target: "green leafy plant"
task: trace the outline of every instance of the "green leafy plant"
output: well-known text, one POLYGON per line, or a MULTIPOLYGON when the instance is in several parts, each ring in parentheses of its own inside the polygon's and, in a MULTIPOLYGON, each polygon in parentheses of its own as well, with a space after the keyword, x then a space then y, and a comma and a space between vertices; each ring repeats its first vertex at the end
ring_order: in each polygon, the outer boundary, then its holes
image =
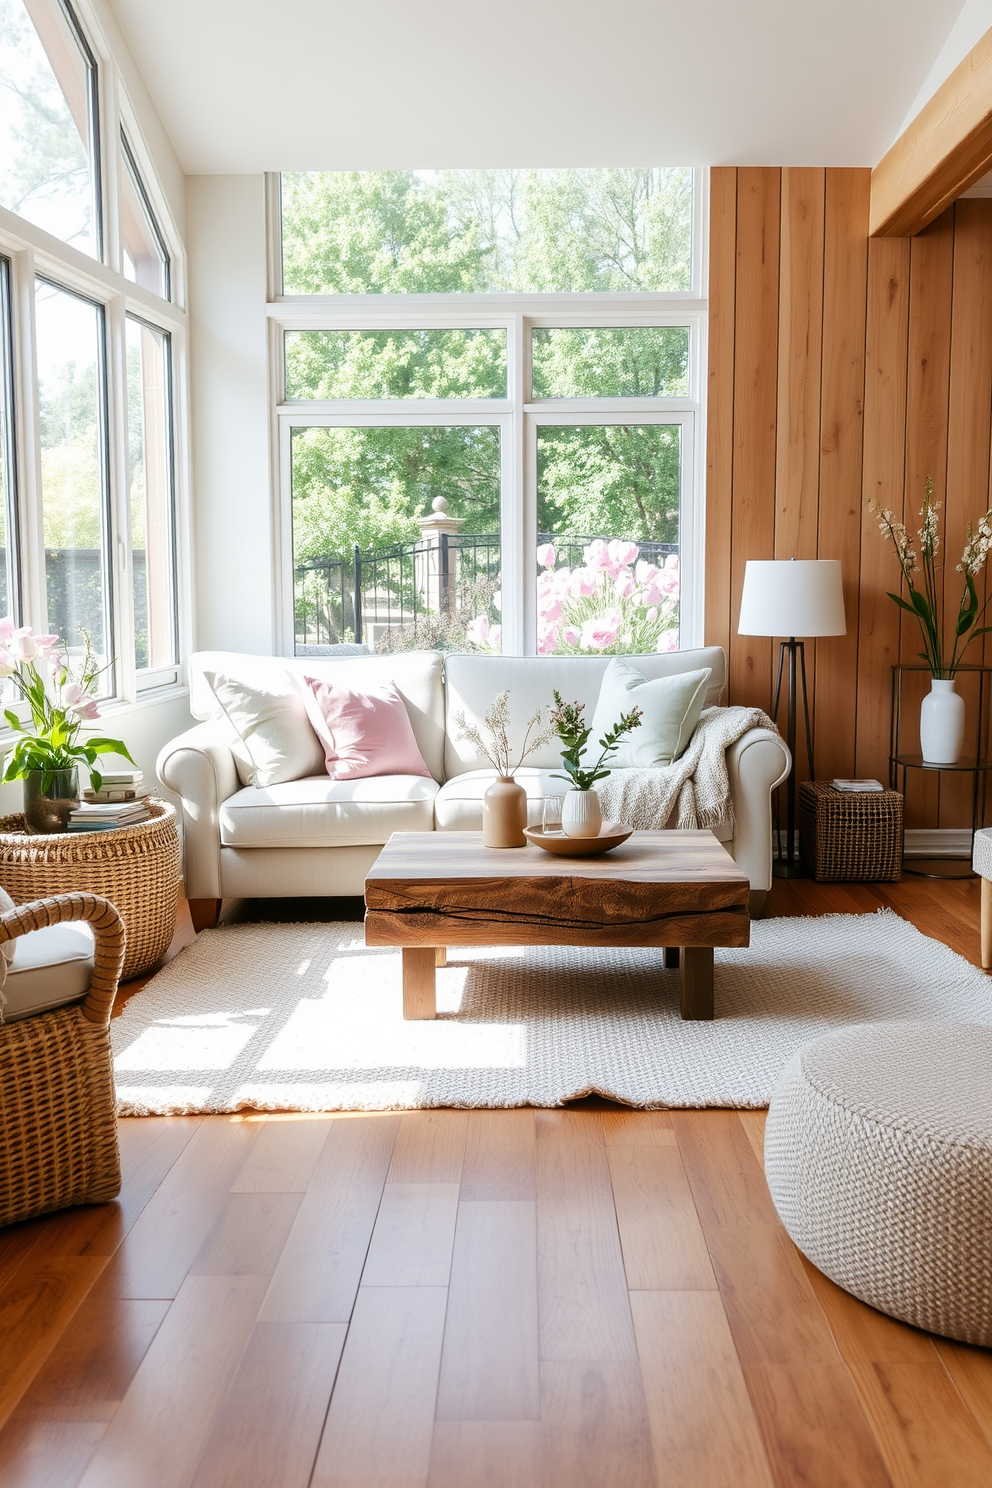
POLYGON ((41 773, 43 794, 49 793, 54 772, 86 766, 95 789, 102 785, 102 776, 95 766, 103 754, 118 754, 135 763, 126 746, 119 740, 100 736, 80 737, 82 728, 100 717, 94 695, 98 678, 106 668, 97 666, 88 635, 83 631, 85 650, 79 675, 74 678, 57 635, 34 635, 29 626, 16 629, 10 617, 0 620, 0 677, 9 679, 29 706, 31 723, 22 722, 12 707, 4 710, 5 720, 18 739, 6 757, 2 780, 8 782, 41 773))
POLYGON ((556 689, 553 694, 555 706, 551 714, 552 727, 563 745, 562 762, 566 774, 553 776, 566 781, 575 788, 584 791, 592 789, 598 780, 605 778, 612 772, 604 763, 615 751, 624 735, 641 726, 641 710, 636 706, 608 730, 599 741, 601 752, 592 768, 583 768, 582 762, 592 730, 584 721, 584 704, 577 702, 566 703, 556 689))
POLYGON ((992 626, 979 625, 992 596, 980 604, 974 580, 984 567, 992 538, 992 509, 986 512, 975 529, 967 523, 967 542, 955 572, 963 574, 963 588, 956 618, 950 654, 941 621, 944 580, 944 558, 941 554, 938 515, 941 503, 934 503, 932 479, 927 476, 924 504, 920 512, 922 524, 918 530, 919 554, 915 549, 904 524, 890 511, 869 500, 868 505, 878 521, 881 532, 892 541, 909 594, 909 599, 890 591, 887 596, 903 610, 911 614, 919 622, 924 649, 919 655, 928 665, 935 679, 950 679, 954 677, 969 646, 980 637, 992 631, 992 626), (918 587, 915 575, 922 575, 922 587, 918 587))

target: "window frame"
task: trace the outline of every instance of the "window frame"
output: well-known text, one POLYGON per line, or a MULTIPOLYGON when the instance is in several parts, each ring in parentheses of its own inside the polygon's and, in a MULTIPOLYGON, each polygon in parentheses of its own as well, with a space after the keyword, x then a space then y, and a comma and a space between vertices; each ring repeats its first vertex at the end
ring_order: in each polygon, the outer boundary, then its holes
MULTIPOLYGON (((162 257, 164 292, 161 298, 167 301, 172 301, 172 259, 167 240, 162 228, 129 139, 126 127, 122 122, 119 133, 121 156, 121 182, 128 176, 144 211, 153 237, 162 257)), ((123 233, 121 233, 121 267, 123 273, 123 233)), ((129 284, 135 282, 128 278, 129 284)))
POLYGON ((17 479, 12 492, 12 535, 17 544, 16 622, 46 630, 45 562, 41 496, 41 458, 34 299, 36 278, 100 306, 103 317, 103 392, 107 511, 108 648, 116 661, 109 686, 108 708, 127 707, 183 687, 185 662, 192 635, 189 506, 190 469, 186 404, 188 324, 182 297, 185 284, 185 252, 162 195, 114 57, 87 0, 73 0, 76 22, 97 68, 92 92, 100 141, 122 142, 125 135, 170 262, 172 300, 165 299, 128 279, 123 274, 120 175, 127 168, 120 142, 100 156, 102 258, 96 259, 0 206, 0 254, 9 262, 14 420, 12 447, 17 479), (173 553, 175 625, 178 635, 177 663, 166 667, 136 669, 134 662, 134 584, 128 483, 126 321, 130 315, 168 338, 171 403, 168 428, 173 500, 173 553))

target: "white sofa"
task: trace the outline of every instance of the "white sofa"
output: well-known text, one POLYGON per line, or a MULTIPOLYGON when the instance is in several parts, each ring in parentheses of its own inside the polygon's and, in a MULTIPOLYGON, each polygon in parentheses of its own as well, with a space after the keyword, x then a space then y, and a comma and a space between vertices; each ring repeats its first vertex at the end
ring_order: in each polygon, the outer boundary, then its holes
MULTIPOLYGON (((555 687, 568 700, 582 700, 591 720, 609 657, 513 657, 417 652, 380 656, 276 658, 201 651, 189 659, 190 710, 202 723, 166 744, 157 761, 160 781, 181 798, 185 849, 185 887, 198 923, 212 923, 223 899, 242 897, 350 896, 363 894, 365 875, 393 831, 481 830, 481 796, 495 773, 457 733, 455 713, 479 720, 500 690, 509 688, 512 723, 517 734, 537 705, 550 704, 555 687), (285 686, 286 670, 329 680, 392 681, 401 693, 430 776, 381 776, 335 783, 325 773, 262 788, 242 785, 230 747, 231 733, 203 673, 222 672, 260 685, 285 686)), ((715 831, 752 882, 752 913, 760 913, 772 874, 771 792, 787 775, 791 759, 781 736, 767 729, 751 729, 727 753, 735 822, 715 831)), ((705 706, 719 703, 725 684, 725 657, 720 647, 631 658, 631 662, 649 679, 710 666, 712 673, 705 706)), ((544 794, 561 794, 565 787, 550 774, 562 766, 554 741, 532 756, 516 776, 527 790, 530 823, 540 822, 544 794)))

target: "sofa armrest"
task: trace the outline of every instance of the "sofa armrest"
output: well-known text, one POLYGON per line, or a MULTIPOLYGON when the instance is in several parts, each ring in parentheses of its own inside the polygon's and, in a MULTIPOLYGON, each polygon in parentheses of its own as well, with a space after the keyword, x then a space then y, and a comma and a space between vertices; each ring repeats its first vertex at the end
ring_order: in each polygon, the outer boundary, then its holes
POLYGON ((159 780, 181 798, 185 869, 185 892, 188 899, 221 899, 219 808, 223 802, 241 788, 233 756, 222 731, 215 722, 205 722, 189 730, 167 743, 159 754, 156 767, 159 780))
POLYGON ((773 848, 771 793, 787 777, 792 763, 787 745, 779 734, 768 729, 755 728, 749 730, 727 750, 726 759, 735 819, 735 835, 730 847, 736 862, 749 875, 752 893, 764 894, 771 888, 773 848))

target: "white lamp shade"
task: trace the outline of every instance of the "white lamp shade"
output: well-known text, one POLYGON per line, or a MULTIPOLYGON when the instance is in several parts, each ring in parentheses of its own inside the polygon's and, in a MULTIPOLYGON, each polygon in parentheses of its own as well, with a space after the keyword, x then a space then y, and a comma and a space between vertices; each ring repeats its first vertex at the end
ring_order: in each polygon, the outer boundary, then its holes
POLYGON ((746 563, 738 629, 738 634, 797 638, 833 636, 847 634, 840 560, 751 560, 746 563))

